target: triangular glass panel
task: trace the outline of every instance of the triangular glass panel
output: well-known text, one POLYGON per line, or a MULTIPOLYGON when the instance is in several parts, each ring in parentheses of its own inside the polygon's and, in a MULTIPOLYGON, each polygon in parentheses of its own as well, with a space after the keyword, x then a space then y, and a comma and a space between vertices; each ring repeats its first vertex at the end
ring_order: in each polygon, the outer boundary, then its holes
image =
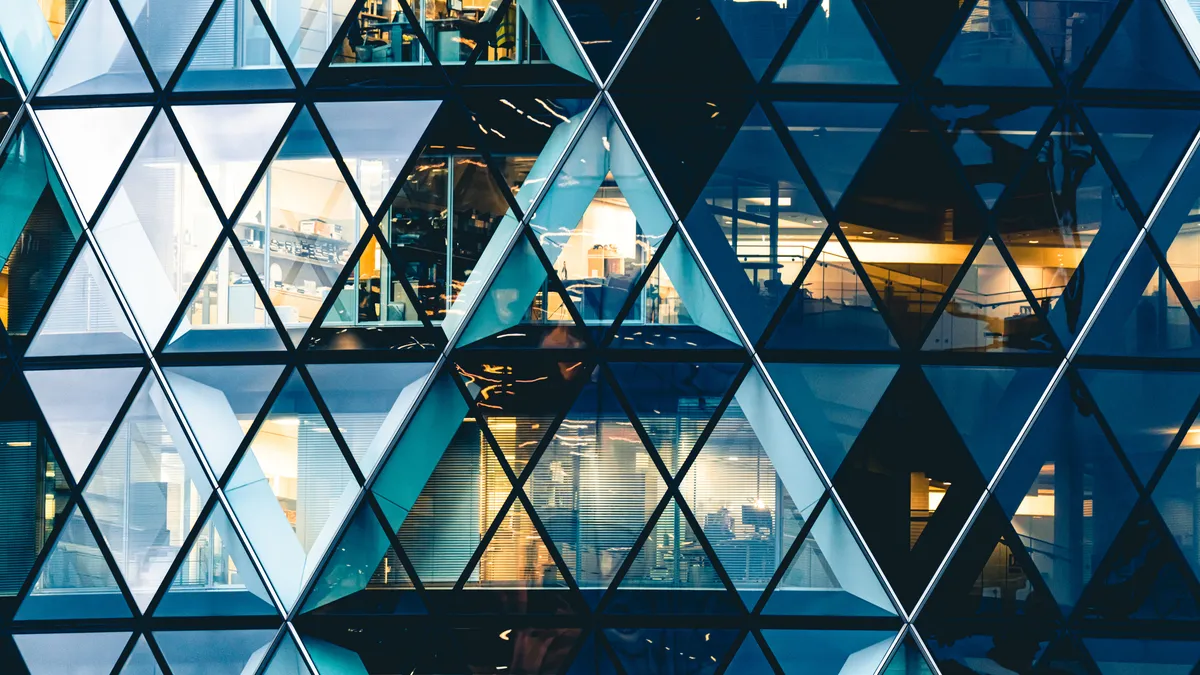
POLYGON ((313 675, 295 642, 290 632, 284 629, 277 648, 261 675, 313 675))
POLYGON ((148 377, 126 412, 88 483, 83 495, 124 579, 140 608, 144 612, 169 569, 185 537, 212 492, 201 463, 174 414, 164 392, 154 377, 148 377))
POLYGON ((1080 374, 1120 447, 1143 483, 1148 483, 1168 448, 1173 442, 1200 393, 1200 374, 1189 372, 1083 369, 1080 374))
POLYGON ((739 634, 738 630, 610 628, 604 630, 604 635, 626 673, 688 673, 692 675, 714 675, 729 658, 739 634))
POLYGON ((0 201, 4 206, 0 213, 0 251, 6 252, 0 271, 3 289, 0 293, 0 318, 10 335, 26 336, 51 294, 52 287, 44 278, 58 278, 69 260, 82 228, 32 124, 26 122, 10 143, 0 166, 0 201))
POLYGON ((1200 618, 1200 605, 1193 590, 1192 576, 1170 534, 1163 526, 1153 506, 1147 504, 1136 510, 1114 542, 1113 553, 1105 563, 1104 573, 1094 578, 1080 598, 1081 616, 1085 619, 1116 623, 1144 621, 1180 621, 1193 622, 1200 618))
POLYGON ((497 11, 499 4, 483 5, 474 10, 475 21, 470 20, 472 15, 462 14, 461 24, 469 37, 451 39, 427 19, 425 32, 432 33, 434 46, 441 64, 460 64, 474 59, 473 64, 462 73, 467 81, 473 83, 488 82, 491 68, 473 66, 477 64, 529 64, 533 66, 552 67, 543 71, 544 75, 563 84, 593 83, 592 76, 560 16, 559 11, 551 0, 512 0, 503 14, 497 11), (517 39, 518 30, 531 44, 523 47, 517 39))
POLYGON ((256 672, 277 631, 266 629, 241 629, 235 630, 192 631, 155 631, 154 637, 172 673, 176 675, 239 675, 256 672))
POLYGON ((26 90, 32 87, 54 48, 56 42, 78 3, 43 3, 38 0, 16 0, 9 3, 0 19, 0 33, 14 66, 26 90))
POLYGON ((317 109, 372 215, 377 212, 394 184, 399 178, 425 132, 442 104, 440 100, 411 100, 404 101, 321 102, 317 104, 317 109))
MULTIPOLYGON (((721 290, 752 340, 756 340, 803 266, 808 254, 828 226, 774 129, 760 108, 754 107, 684 221, 684 225, 721 290)), ((746 3, 729 3, 732 8, 749 7, 746 3)))
MULTIPOLYGON (((504 355, 474 358, 469 353, 461 353, 457 361, 457 369, 480 414, 480 421, 485 424, 509 466, 519 475, 553 428, 554 436, 548 441, 550 448, 562 443, 580 451, 592 444, 600 413, 619 413, 619 407, 598 371, 579 361, 561 361, 533 356, 504 355), (557 427, 554 422, 565 412, 565 417, 557 427)), ((621 418, 625 426, 629 426, 627 418, 621 418)))
POLYGON ((293 606, 302 586, 315 571, 338 528, 357 495, 359 487, 339 447, 299 373, 292 372, 250 443, 249 447, 225 489, 231 505, 285 607, 293 606))
POLYGON ((819 252, 802 252, 795 263, 803 265, 811 255, 816 258, 768 339, 766 347, 771 350, 815 349, 846 350, 895 350, 897 346, 884 318, 839 242, 832 237, 819 252))
POLYGON ((1035 162, 1017 183, 1010 184, 995 211, 997 229, 1017 268, 1041 306, 1052 328, 1064 344, 1069 346, 1095 307, 1120 259, 1127 253, 1139 229, 1106 174, 1091 141, 1069 117, 1060 119, 1036 155, 1035 162))
POLYGON ((262 298, 251 279, 250 275, 230 240, 226 239, 210 265, 189 303, 166 348, 166 352, 277 351, 285 349, 284 343, 265 309, 269 301, 262 298))
POLYGON ((1055 635, 1060 617, 1057 606, 1029 562, 1029 555, 1014 534, 1003 513, 994 500, 989 500, 950 561, 921 614, 921 630, 931 654, 942 672, 999 672, 1000 667, 1013 672, 1030 671, 1045 651, 1050 640, 1055 635), (1004 627, 1022 626, 1020 634, 1014 634, 1004 627))
POLYGON ((780 102, 775 105, 796 145, 832 204, 836 207, 897 106, 890 103, 860 103, 780 102))
POLYGON ((1137 495, 1130 478, 1096 420, 1096 412, 1077 378, 1071 372, 1063 376, 1005 469, 994 494, 1064 612, 1072 608, 1117 533, 1129 515, 1137 495))
POLYGON ((688 363, 609 362, 608 367, 658 454, 672 472, 676 472, 694 447, 726 395, 741 368, 741 364, 700 362, 688 363))
POLYGON ((1154 489, 1153 499, 1167 527, 1195 574, 1200 576, 1200 542, 1194 520, 1195 510, 1200 507, 1200 482, 1196 479, 1200 474, 1200 445, 1197 441, 1200 436, 1200 424, 1193 423, 1173 457, 1167 465, 1154 489))
POLYGON ((827 475, 833 477, 895 375, 897 367, 892 365, 872 364, 855 365, 771 363, 767 369, 787 406, 827 475))
POLYGON ((47 619, 70 620, 114 618, 129 618, 131 612, 89 526, 77 507, 70 513, 35 578, 31 589, 21 603, 15 617, 18 621, 47 619))
POLYGON ((781 615, 834 616, 895 616, 896 612, 877 574, 833 501, 828 501, 814 522, 763 609, 764 614, 781 615))
MULTIPOLYGON (((806 3, 743 3, 736 0, 713 0, 713 5, 755 80, 761 80, 804 8, 806 3)), ((786 81, 777 77, 775 81, 786 81)))
POLYGON ((1049 87, 1051 83, 1004 0, 978 0, 960 30, 951 43, 934 75, 935 80, 945 85, 1039 87, 1049 87))
POLYGON ((560 0, 558 4, 561 8, 567 22, 577 38, 589 60, 602 80, 607 79, 620 56, 625 49, 652 3, 647 0, 622 0, 615 2, 600 0, 560 0))
POLYGON ((780 416, 768 414, 773 406, 756 372, 752 372, 743 383, 696 457, 680 487, 733 584, 748 607, 754 606, 824 491, 823 484, 780 416))
POLYGON ((407 419, 433 367, 432 363, 366 363, 362 364, 313 364, 308 366, 308 370, 350 451, 364 474, 370 474, 379 460, 391 446, 400 427, 407 419))
POLYGON ((1138 108, 1139 109, 1086 107, 1086 115, 1115 165, 1118 172, 1125 181, 1144 215, 1152 211, 1168 180, 1180 161, 1185 148, 1195 134, 1200 119, 1194 111, 1138 108))
POLYGON ((567 584, 546 543, 535 528, 521 501, 517 499, 512 504, 508 511, 500 516, 493 535, 482 552, 478 563, 465 584, 465 589, 493 590, 510 589, 540 589, 565 588, 567 584))
POLYGON ((846 84, 896 84, 896 79, 865 24, 853 0, 827 0, 818 7, 802 30, 796 42, 786 56, 773 81, 781 83, 846 84))
MULTIPOLYGON (((1026 160, 1029 148, 1052 110, 1048 107, 1005 104, 995 105, 974 105, 952 104, 932 106, 931 111, 941 122, 941 128, 959 161, 967 178, 988 208, 993 207, 1007 186, 1026 160)), ((980 0, 994 2, 999 6, 1001 0, 980 0)))
POLYGON ((209 201, 166 116, 159 115, 94 227, 99 245, 140 326, 151 344, 156 344, 171 321, 173 313, 202 266, 221 229, 221 224, 209 201))
POLYGON ((976 462, 985 479, 990 481, 1049 383, 1053 372, 1047 368, 979 367, 957 366, 923 366, 924 373, 976 462))
POLYGON ((136 644, 130 653, 120 671, 121 675, 161 675, 163 671, 159 670, 159 665, 144 636, 139 636, 136 644))
MULTIPOLYGON (((633 308, 613 331, 612 346, 621 349, 728 349, 741 347, 740 338, 683 236, 677 236, 662 253, 657 265, 646 272, 646 279, 641 298, 637 299, 633 308)), ((583 287, 584 309, 587 313, 587 289, 583 287)))
POLYGON ((317 578, 310 594, 304 603, 302 611, 324 614, 423 614, 426 610, 413 590, 414 586, 390 541, 387 531, 381 525, 369 503, 364 500, 347 526, 341 539, 332 550, 332 555, 317 578))
POLYGON ((165 86, 214 1, 204 0, 193 3, 181 3, 174 0, 118 0, 159 83, 165 86))
POLYGON ((762 631, 764 639, 784 672, 808 675, 837 675, 841 673, 872 673, 878 670, 896 636, 894 631, 866 630, 783 630, 776 629, 762 631))
POLYGON ((101 675, 110 673, 129 643, 130 634, 126 632, 20 634, 13 636, 30 675, 54 675, 62 673, 78 673, 82 675, 101 675))
MULTIPOLYGON (((673 496, 651 527, 648 537, 637 552, 619 586, 610 591, 607 612, 613 614, 700 614, 723 615, 741 612, 742 603, 726 589, 697 532, 673 496)), ((719 526, 717 519, 712 518, 713 524, 719 526)))
POLYGON ((880 675, 934 675, 934 673, 911 634, 904 636, 903 642, 897 648, 888 664, 880 675))
POLYGON ((1060 12, 1061 4, 1056 0, 1029 0, 1015 5, 1024 16, 1016 18, 1025 20, 1038 39, 1052 66, 1065 80, 1070 79, 1092 55, 1095 42, 1102 35, 1111 16, 1117 12, 1118 0, 1104 0, 1079 6, 1069 13, 1060 12))
MULTIPOLYGON (((201 528, 165 593, 153 613, 155 617, 264 616, 276 616, 277 613, 263 582, 259 577, 227 514, 218 503, 201 528)), ((161 642, 168 662, 173 660, 161 642)))
POLYGON ((900 367, 832 479, 848 514, 902 603, 909 608, 916 602, 950 549, 984 491, 986 483, 971 454, 939 402, 935 393, 918 368, 900 367), (897 444, 898 438, 921 439, 897 444))
POLYGON ((100 443, 114 423, 117 414, 127 398, 139 373, 140 368, 109 368, 92 370, 28 370, 25 374, 30 387, 73 477, 78 481, 96 453, 100 443))
MULTIPOLYGON (((388 247, 378 236, 368 233, 357 258, 349 262, 350 269, 337 297, 322 316, 319 311, 313 321, 318 325, 309 329, 303 347, 310 349, 360 350, 375 349, 411 350, 437 348, 442 344, 442 331, 426 326, 423 315, 430 313, 414 295, 410 266, 405 261, 395 265, 395 252, 388 256, 388 247), (410 285, 401 277, 408 273, 410 285)), ((280 292, 280 281, 275 281, 271 297, 287 304, 278 309, 293 316, 299 313, 302 322, 291 324, 295 341, 301 340, 310 307, 289 296, 286 282, 280 292)), ((309 271, 296 275, 323 278, 342 266, 337 264, 323 271, 319 263, 304 263, 309 271)), ((294 263, 293 268, 282 274, 283 281, 300 265, 294 263)), ((326 301, 318 296, 313 296, 313 303, 326 301)), ((317 293, 331 292, 323 285, 317 293)), ((347 247, 345 255, 352 256, 347 247)))
POLYGON ((286 53, 298 71, 302 80, 307 81, 315 69, 324 59, 335 34, 346 20, 352 9, 356 9, 355 0, 290 0, 286 2, 275 2, 263 5, 267 16, 275 29, 286 53))
MULTIPOLYGON (((591 324, 610 324, 626 302, 631 290, 671 226, 671 218, 614 114, 605 106, 599 109, 582 132, 570 154, 530 219, 530 225, 552 269, 556 271, 569 293, 579 299, 576 303, 584 320, 591 324)), ((631 317, 644 320, 640 306, 631 312, 631 317)))
MULTIPOLYGON (((667 488, 657 467, 598 369, 583 388, 534 467, 524 487, 547 532, 588 601, 594 604, 620 567, 667 488)), ((540 428, 529 433, 544 433, 541 418, 521 418, 516 423, 540 428)), ((488 423, 494 430, 501 420, 492 418, 488 423)), ((518 445, 515 452, 529 452, 533 448, 523 449, 518 445)))
POLYGON ((85 243, 58 290, 32 340, 25 355, 30 357, 128 354, 141 352, 132 327, 129 323, 90 246, 85 243))
POLYGON ((1072 675, 1086 675, 1092 672, 1086 651, 1073 633, 1061 633, 1047 648, 1037 665, 1039 670, 1056 673, 1068 673, 1072 675))
POLYGON ((766 658, 753 633, 748 633, 724 672, 751 675, 775 675, 775 671, 766 658))
POLYGON ((1200 78, 1191 52, 1184 46, 1178 33, 1160 2, 1136 2, 1131 3, 1086 80, 1086 87, 1094 88, 1190 91, 1200 89, 1200 78))
POLYGON ((1053 345, 1049 326, 1038 316, 993 240, 989 238, 979 250, 926 339, 922 350, 929 351, 1023 353, 1050 351, 1053 345))
MULTIPOLYGON (((176 85, 177 91, 252 90, 289 89, 294 86, 254 4, 237 0, 220 0, 222 4, 176 85)), ((305 18, 312 21, 315 26, 325 26, 327 18, 305 6, 305 18)), ((296 2, 285 3, 296 20, 300 19, 301 9, 296 2)), ((314 0, 304 0, 304 4, 314 4, 314 0)))
POLYGON ((222 475, 279 377, 283 365, 228 365, 224 366, 185 366, 163 368, 167 384, 172 391, 204 454, 216 475, 222 475))
POLYGON ((1181 300, 1148 245, 1143 243, 1135 253, 1112 289, 1105 304, 1081 347, 1081 353, 1091 355, 1158 358, 1193 357, 1200 355, 1200 336, 1186 310, 1186 300, 1181 300))
MULTIPOLYGON (((148 118, 151 107, 89 107, 40 110, 37 115, 49 146, 57 160, 66 184, 75 198, 86 221, 90 220, 148 118), (104 134, 93 133, 98 129, 104 129, 104 134)), ((108 3, 89 3, 102 6, 108 3)))
POLYGON ((839 206, 842 238, 853 248, 891 321, 891 327, 901 345, 918 343, 940 302, 986 227, 976 199, 960 179, 954 158, 947 153, 928 125, 927 116, 912 107, 898 113, 887 134, 880 139, 839 206), (920 171, 911 162, 921 156, 920 171))
MULTIPOLYGON (((317 317, 325 299, 334 289, 338 275, 351 257, 356 244, 362 237, 367 224, 306 107, 301 111, 234 228, 286 329, 303 330, 317 317)), ((368 263, 378 265, 379 249, 371 249, 374 254, 368 263)))
POLYGON ((1193 640, 1147 639, 1126 639, 1110 637, 1085 638, 1083 643, 1101 675, 1122 675, 1126 673, 1155 673, 1168 674, 1192 672, 1200 656, 1200 644, 1193 640))
POLYGON ((922 7, 922 20, 915 25, 911 20, 910 8, 887 0, 862 0, 862 6, 873 19, 880 39, 890 47, 890 55, 903 71, 907 72, 910 78, 917 78, 931 68, 933 57, 959 26, 961 19, 961 3, 928 3, 922 7))
MULTIPOLYGON (((404 476, 410 485, 399 486, 400 465, 405 461, 398 453, 380 477, 388 482, 381 486, 377 480, 375 489, 388 520, 426 589, 445 590, 454 586, 470 563, 488 528, 494 523, 512 490, 512 485, 475 420, 459 415, 460 426, 448 425, 452 435, 427 481, 417 485, 417 476, 404 476), (405 499, 409 506, 390 500, 392 496, 405 499), (415 494, 409 490, 416 485, 415 494)), ((541 577, 529 577, 521 581, 537 581, 541 577)), ((526 535, 537 537, 531 526, 526 535)), ((423 465, 428 458, 422 457, 418 459, 423 465)), ((424 454, 432 454, 424 447, 424 454)))
MULTIPOLYGON (((245 193, 293 107, 291 103, 258 103, 253 104, 198 105, 176 106, 173 111, 196 156, 200 170, 211 186, 226 217, 232 217, 232 211, 245 193)), ((253 208, 248 207, 242 217, 253 212, 253 208)))
MULTIPOLYGON (((755 77, 746 66, 738 43, 726 27, 719 10, 711 0, 688 0, 655 6, 640 34, 634 42, 610 85, 611 90, 627 91, 661 88, 661 82, 672 82, 672 100, 680 101, 676 91, 688 89, 697 94, 719 94, 740 91, 753 84, 755 77), (705 45, 704 50, 679 50, 680 44, 705 45)), ((678 123, 687 117, 673 108, 673 120, 662 116, 660 107, 656 113, 664 122, 678 123)), ((768 32, 778 28, 765 23, 759 27, 768 32)), ((634 137, 644 137, 631 121, 634 137)), ((617 103, 624 110, 627 106, 617 96, 617 103)), ((760 33, 764 43, 773 39, 760 33)), ((728 120, 734 125, 740 120, 728 120)), ((652 168, 656 162, 650 158, 652 168)))
MULTIPOLYGON (((451 460, 451 465, 458 461, 469 462, 472 456, 477 458, 490 450, 482 440, 475 418, 467 416, 469 408, 457 385, 451 372, 444 371, 436 376, 397 443, 381 468, 373 489, 388 519, 387 525, 394 531, 401 528, 446 452, 459 459, 451 460)), ((450 481, 450 489, 470 487, 465 483, 456 485, 450 481)), ((465 559, 455 574, 465 567, 465 559)), ((424 546, 432 542, 418 540, 424 546)), ((429 518, 436 521, 431 512, 429 518)))
POLYGON ((38 92, 41 96, 108 95, 152 92, 152 88, 111 3, 91 1, 85 4, 81 14, 75 22, 38 92))
MULTIPOLYGON (((429 620, 404 617, 395 618, 375 615, 358 618, 346 617, 337 620, 306 621, 303 617, 299 623, 303 643, 319 673, 367 673, 372 672, 405 674, 418 673, 470 673, 466 663, 471 652, 470 646, 457 639, 454 633, 468 633, 461 630, 448 630, 440 626, 431 626, 429 620)), ((519 636, 538 632, 525 629, 515 629, 509 634, 510 642, 521 644, 519 636)), ((491 634, 491 639, 498 641, 503 629, 497 627, 491 634)), ((484 672, 503 673, 507 671, 494 668, 497 662, 491 661, 492 668, 484 672)), ((545 653, 535 647, 534 656, 545 653)), ((468 631, 478 635, 480 629, 468 631)), ((510 672, 522 672, 514 667, 510 672)))
POLYGON ((458 339, 458 346, 497 347, 513 347, 532 346, 552 348, 582 347, 587 342, 587 327, 576 323, 570 309, 573 305, 572 299, 557 290, 552 281, 551 272, 545 268, 529 238, 518 232, 518 239, 475 311, 458 339))

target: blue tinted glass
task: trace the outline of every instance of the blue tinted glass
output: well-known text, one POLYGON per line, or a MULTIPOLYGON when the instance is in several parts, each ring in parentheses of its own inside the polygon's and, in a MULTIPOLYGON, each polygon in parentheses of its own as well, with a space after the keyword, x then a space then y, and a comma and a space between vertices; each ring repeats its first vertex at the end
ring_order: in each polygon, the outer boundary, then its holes
POLYGON ((778 2, 747 3, 734 0, 714 0, 713 5, 754 77, 761 79, 806 3, 796 0, 785 0, 778 2))
POLYGON ((1004 0, 978 0, 965 23, 951 44, 935 74, 935 78, 948 85, 985 86, 1049 86, 1050 82, 1004 0))
POLYGON ((1092 53, 1092 48, 1119 4, 1116 0, 1066 0, 1029 0, 1017 3, 1042 45, 1053 67, 1066 77, 1073 75, 1092 53))
POLYGON ((1200 119, 1193 111, 1090 107, 1084 112, 1091 123, 1144 214, 1150 213, 1167 180, 1181 159, 1184 148, 1193 136, 1200 119))
POLYGON ((932 106, 931 112, 941 121, 941 125, 968 179, 989 208, 995 205, 1001 194, 1023 164, 1029 147, 1050 113, 1047 107, 1006 103, 990 105, 971 105, 953 104, 932 106))
POLYGON ((1183 90, 1195 90, 1200 87, 1200 79, 1191 55, 1183 44, 1159 2, 1137 2, 1131 4, 1086 81, 1087 87, 1183 90))
POLYGON ((728 630, 646 629, 605 629, 604 634, 625 671, 631 673, 660 674, 686 672, 698 675, 711 675, 718 671, 718 665, 725 662, 739 632, 728 630))
POLYGON ((879 668, 895 635, 892 631, 869 631, 829 630, 806 631, 776 629, 763 631, 764 638, 785 672, 803 672, 818 675, 834 675, 844 672, 872 672, 879 668))
POLYGON ((788 83, 869 84, 894 84, 896 80, 852 0, 829 0, 819 6, 805 25, 799 37, 785 58, 775 78, 776 82, 788 83))
POLYGON ((895 109, 894 104, 876 103, 802 103, 780 102, 776 107, 805 160, 835 207, 895 109))

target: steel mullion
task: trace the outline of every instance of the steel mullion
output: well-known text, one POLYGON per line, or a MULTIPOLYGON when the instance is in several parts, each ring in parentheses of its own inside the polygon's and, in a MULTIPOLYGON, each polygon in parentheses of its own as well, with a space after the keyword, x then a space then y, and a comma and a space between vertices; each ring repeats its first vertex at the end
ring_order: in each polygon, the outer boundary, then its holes
POLYGON ((667 248, 674 240, 679 224, 674 222, 667 231, 629 290, 626 297, 616 315, 605 330, 598 344, 600 348, 610 348, 624 322, 632 311, 642 300, 641 295, 652 273, 657 269, 667 248))
POLYGON ((916 351, 923 351, 926 343, 936 328, 939 321, 953 301, 958 291, 989 239, 989 235, 985 229, 972 245, 971 249, 946 287, 945 291, 935 305, 932 313, 923 321, 923 325, 913 347, 916 351))
MULTIPOLYGON (((1119 0, 1116 5, 1111 15, 1103 26, 1090 47, 1083 60, 1072 75, 1066 79, 1068 90, 1068 96, 1072 96, 1078 91, 1082 89, 1084 84, 1091 74, 1092 70, 1126 16, 1135 0, 1119 0)), ((1159 0, 1151 0, 1157 4, 1159 0)))
POLYGON ((830 492, 826 489, 822 493, 812 507, 809 514, 792 543, 781 557, 776 569, 762 591, 754 606, 750 608, 750 613, 756 616, 762 615, 771 597, 782 582, 796 556, 802 548, 816 521, 824 512, 830 502, 830 492))
POLYGON ((754 347, 754 353, 760 353, 765 350, 770 351, 769 344, 776 331, 781 324, 804 287, 809 274, 820 264, 820 258, 829 239, 832 235, 831 228, 828 224, 812 248, 796 277, 786 292, 762 331, 762 335, 756 340, 754 347))
POLYGON ((327 427, 355 481, 357 487, 361 490, 364 479, 357 460, 349 449, 348 444, 340 431, 339 426, 318 390, 314 381, 303 365, 298 363, 294 372, 299 374, 323 421, 327 427))
POLYGON ((992 243, 1000 254, 1010 273, 1017 283, 1034 315, 1038 319, 1041 329, 1045 331, 1046 338, 1049 344, 1048 353, 1055 355, 1060 359, 1065 356, 1065 347, 1050 323, 1048 314, 1041 301, 1034 294, 1027 281, 1021 273, 1019 267, 995 226, 994 214, 989 214, 992 243))
MULTIPOLYGON (((622 49, 606 77, 601 83, 600 92, 607 92, 623 68, 630 55, 664 0, 652 0, 627 43, 622 49)), ((589 60, 584 52, 585 59, 589 60)))

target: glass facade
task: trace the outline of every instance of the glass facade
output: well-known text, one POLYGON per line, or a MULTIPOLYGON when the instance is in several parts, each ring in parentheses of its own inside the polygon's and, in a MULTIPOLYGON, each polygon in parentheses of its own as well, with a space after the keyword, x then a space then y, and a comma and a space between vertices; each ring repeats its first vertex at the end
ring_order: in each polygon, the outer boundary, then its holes
POLYGON ((1200 670, 1200 52, 1200 4, 1180 0, 74 0, 0 1, 0 541, 0 673, 340 675, 451 674, 638 675, 1182 675, 1200 670))

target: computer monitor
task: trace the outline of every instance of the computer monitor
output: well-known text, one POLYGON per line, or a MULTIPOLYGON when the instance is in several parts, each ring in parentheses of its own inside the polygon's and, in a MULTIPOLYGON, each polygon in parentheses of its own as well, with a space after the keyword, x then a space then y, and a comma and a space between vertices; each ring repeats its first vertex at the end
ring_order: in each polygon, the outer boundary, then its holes
POLYGON ((448 0, 448 6, 451 11, 460 12, 463 10, 463 0, 448 0))
POLYGON ((742 523, 753 527, 770 529, 773 524, 772 512, 766 508, 756 508, 755 505, 746 504, 742 506, 742 523))

